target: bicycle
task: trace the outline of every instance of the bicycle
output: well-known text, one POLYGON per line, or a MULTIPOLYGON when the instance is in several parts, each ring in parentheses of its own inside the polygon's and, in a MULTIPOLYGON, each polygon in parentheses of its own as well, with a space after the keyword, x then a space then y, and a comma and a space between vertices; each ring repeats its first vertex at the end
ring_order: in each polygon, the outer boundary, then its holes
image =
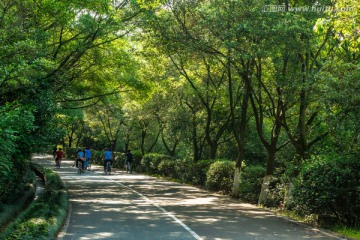
POLYGON ((126 162, 125 168, 127 173, 132 173, 132 169, 131 162, 126 162))
POLYGON ((91 160, 90 159, 86 159, 85 164, 85 169, 89 171, 91 170, 91 160))
POLYGON ((83 171, 81 162, 78 162, 78 174, 81 174, 85 172, 83 171))
POLYGON ((82 162, 86 160, 82 160, 78 159, 79 160, 75 160, 75 164, 77 164, 78 174, 80 174, 84 173, 83 167, 84 163, 85 162, 82 162))
POLYGON ((57 158, 55 158, 56 165, 54 166, 59 169, 60 169, 61 160, 57 158))
POLYGON ((112 169, 111 164, 111 162, 109 161, 107 161, 105 168, 105 174, 109 174, 110 176, 111 172, 111 167, 112 169))

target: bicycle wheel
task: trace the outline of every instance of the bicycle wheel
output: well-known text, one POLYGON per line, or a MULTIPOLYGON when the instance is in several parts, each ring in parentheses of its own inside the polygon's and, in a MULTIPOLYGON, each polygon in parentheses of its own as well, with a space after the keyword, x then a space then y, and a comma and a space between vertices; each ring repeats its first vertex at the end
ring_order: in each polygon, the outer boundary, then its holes
POLYGON ((55 160, 55 166, 56 168, 60 168, 60 160, 56 159, 55 160))
POLYGON ((87 170, 89 170, 90 172, 91 168, 91 161, 89 159, 87 166, 87 170))
POLYGON ((106 169, 106 174, 109 174, 110 176, 111 172, 111 166, 110 162, 107 162, 106 169))
POLYGON ((82 174, 83 173, 82 166, 82 165, 79 161, 78 166, 78 174, 82 174))

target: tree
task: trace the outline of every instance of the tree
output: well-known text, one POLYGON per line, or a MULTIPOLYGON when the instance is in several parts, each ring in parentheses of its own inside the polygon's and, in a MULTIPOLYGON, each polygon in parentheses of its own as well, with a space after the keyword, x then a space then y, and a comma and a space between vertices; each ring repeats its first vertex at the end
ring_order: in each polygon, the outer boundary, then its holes
MULTIPOLYGON (((4 146, 10 146, 17 151, 11 151, 6 147, 4 155, 6 158, 1 159, 0 164, 6 171, 13 170, 13 177, 23 169, 18 166, 25 166, 32 153, 42 151, 51 143, 57 142, 61 136, 57 134, 59 130, 56 115, 66 102, 67 107, 74 107, 75 103, 113 92, 114 90, 103 89, 94 96, 89 94, 80 100, 78 95, 73 93, 72 83, 83 81, 82 77, 96 65, 97 50, 122 37, 126 34, 126 24, 131 22, 142 10, 135 2, 116 5, 111 7, 107 1, 98 2, 90 1, 73 2, 69 1, 41 0, 35 2, 26 0, 22 1, 16 0, 14 1, 2 1, 0 8, 0 29, 1 41, 0 54, 1 58, 0 71, 0 118, 17 119, 23 127, 16 130, 17 139, 11 137, 13 131, 11 126, 3 126, 3 130, 8 137, 2 139, 4 146), (9 161, 14 160, 15 165, 3 164, 3 160, 9 161), (13 111, 21 111, 21 117, 17 118, 13 111)), ((89 82, 98 80, 87 78, 89 82)))

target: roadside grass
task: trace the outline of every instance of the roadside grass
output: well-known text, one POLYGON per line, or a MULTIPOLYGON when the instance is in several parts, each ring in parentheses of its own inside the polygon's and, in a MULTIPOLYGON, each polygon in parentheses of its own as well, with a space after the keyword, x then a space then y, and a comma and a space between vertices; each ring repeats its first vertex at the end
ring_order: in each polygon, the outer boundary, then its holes
POLYGON ((297 221, 312 225, 313 226, 320 227, 324 229, 328 230, 346 237, 347 238, 356 240, 360 240, 360 228, 358 227, 350 227, 342 225, 329 225, 319 226, 318 222, 317 217, 315 214, 307 216, 300 216, 293 211, 279 210, 272 210, 277 214, 293 219, 297 221))
POLYGON ((43 174, 45 181, 45 188, 39 195, 37 199, 32 202, 29 207, 18 216, 0 235, 0 239, 8 240, 23 239, 38 239, 36 240, 54 239, 61 227, 67 215, 68 203, 67 189, 61 180, 59 176, 50 169, 41 167, 40 165, 32 164, 32 168, 36 171, 40 172, 43 174))
POLYGON ((349 227, 345 226, 332 226, 334 227, 329 227, 328 229, 337 233, 341 234, 345 236, 353 239, 360 240, 360 227, 358 228, 349 227))

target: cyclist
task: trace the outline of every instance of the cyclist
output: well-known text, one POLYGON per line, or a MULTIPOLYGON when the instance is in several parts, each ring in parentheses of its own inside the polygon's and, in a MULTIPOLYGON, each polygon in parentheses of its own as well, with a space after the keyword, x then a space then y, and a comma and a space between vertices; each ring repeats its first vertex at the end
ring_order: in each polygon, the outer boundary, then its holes
POLYGON ((105 171, 105 170, 107 162, 111 162, 109 163, 112 164, 112 152, 107 148, 106 147, 104 154, 104 173, 105 171))
POLYGON ((56 150, 56 156, 55 160, 56 166, 60 167, 60 164, 62 159, 64 155, 63 150, 62 152, 62 148, 59 148, 57 152, 56 150))
POLYGON ((80 161, 82 166, 82 170, 84 170, 84 162, 85 158, 84 151, 81 150, 81 148, 78 148, 77 154, 76 165, 77 168, 79 163, 78 162, 80 161))
POLYGON ((85 149, 85 160, 86 158, 85 163, 85 168, 89 170, 91 162, 91 152, 89 148, 87 146, 85 149))

